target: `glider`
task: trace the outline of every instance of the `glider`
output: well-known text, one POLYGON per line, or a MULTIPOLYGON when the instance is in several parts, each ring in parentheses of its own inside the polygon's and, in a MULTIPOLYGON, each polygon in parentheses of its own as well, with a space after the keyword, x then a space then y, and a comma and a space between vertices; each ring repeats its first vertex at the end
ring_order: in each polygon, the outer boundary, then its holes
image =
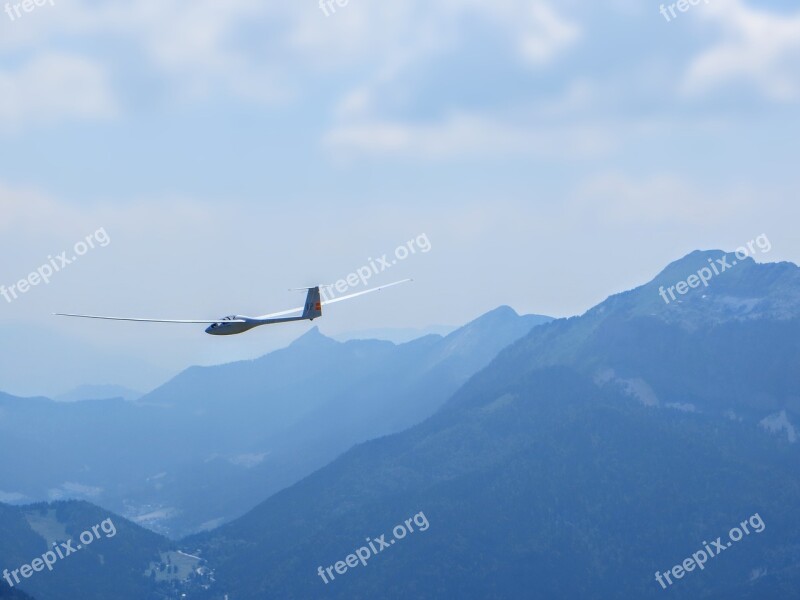
POLYGON ((207 324, 206 333, 213 335, 234 335, 243 333, 259 326, 280 323, 308 320, 312 321, 322 316, 322 306, 346 300, 401 284, 413 280, 406 279, 329 300, 322 300, 319 288, 331 286, 318 286, 300 289, 308 290, 305 305, 300 307, 256 317, 234 315, 215 320, 181 320, 116 317, 60 313, 53 313, 57 316, 120 321, 159 323, 207 324))

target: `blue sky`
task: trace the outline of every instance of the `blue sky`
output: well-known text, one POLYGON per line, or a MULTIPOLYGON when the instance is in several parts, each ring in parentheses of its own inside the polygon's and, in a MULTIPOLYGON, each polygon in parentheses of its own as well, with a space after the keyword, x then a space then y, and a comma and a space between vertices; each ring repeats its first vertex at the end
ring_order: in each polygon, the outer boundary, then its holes
MULTIPOLYGON (((155 0, 101 1, 53 0, 13 20, 0 12, 0 251, 0 282, 9 286, 67 247, 103 226, 113 242, 86 255, 58 276, 12 303, 0 302, 0 323, 36 326, 42 335, 14 340, 34 352, 52 334, 171 371, 183 366, 257 355, 298 336, 304 326, 258 331, 228 344, 190 330, 58 322, 47 315, 57 310, 173 317, 213 317, 234 312, 257 314, 297 305, 287 288, 335 280, 424 232, 431 241, 431 252, 410 257, 377 283, 413 275, 415 284, 380 297, 336 306, 321 323, 322 332, 462 323, 498 305, 557 316, 579 314, 611 294, 647 281, 665 265, 697 248, 734 248, 765 232, 774 248, 760 260, 799 260, 800 240, 796 233, 800 74, 800 10, 788 2, 702 1, 668 22, 659 12, 661 3, 620 0, 599 4, 583 2, 440 0, 389 2, 354 0, 327 17, 314 1, 232 0, 228 2, 155 0)), ((118 372, 84 369, 79 375, 90 384, 122 379, 118 372)), ((34 387, 0 381, 0 388, 32 392, 34 387)), ((48 380, 41 388, 49 393, 60 384, 48 380)), ((135 373, 123 381, 135 387, 135 373)))

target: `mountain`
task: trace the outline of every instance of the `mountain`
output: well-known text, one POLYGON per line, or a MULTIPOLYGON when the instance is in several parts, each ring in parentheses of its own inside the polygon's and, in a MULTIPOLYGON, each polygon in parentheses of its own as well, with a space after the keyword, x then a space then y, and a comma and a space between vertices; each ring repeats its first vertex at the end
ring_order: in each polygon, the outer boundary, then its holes
POLYGON ((7 600, 34 600, 32 597, 19 590, 12 588, 6 583, 4 581, 0 581, 0 599, 7 600))
POLYGON ((206 598, 369 598, 661 598, 666 593, 654 574, 673 573, 668 593, 679 598, 788 598, 800 588, 800 450, 794 432, 800 401, 800 269, 794 264, 757 264, 748 260, 668 305, 659 295, 659 287, 675 285, 714 261, 732 258, 720 251, 694 253, 672 264, 648 284, 612 297, 579 317, 558 320, 537 328, 502 352, 487 367, 469 379, 435 415, 404 432, 361 444, 310 476, 275 495, 239 519, 184 542, 199 547, 216 570, 217 585, 206 598), (705 548, 711 553, 701 570, 692 562, 676 575, 673 567, 705 548), (372 555, 364 566, 354 552, 372 555))
POLYGON ((406 343, 427 335, 436 335, 445 336, 455 331, 458 327, 443 325, 435 325, 419 329, 409 328, 392 328, 374 329, 346 332, 329 336, 338 341, 344 342, 357 339, 372 339, 390 341, 396 344, 406 343))
POLYGON ((118 516, 85 502, 57 502, 16 507, 0 504, 0 568, 4 569, 0 583, 0 598, 50 600, 79 599, 86 600, 168 600, 181 597, 182 593, 191 594, 212 582, 213 573, 207 570, 202 559, 177 552, 169 541, 118 516))
POLYGON ((792 263, 757 264, 749 258, 739 262, 735 255, 717 251, 695 252, 667 267, 648 285, 613 296, 581 317, 553 322, 512 349, 534 368, 551 365, 567 365, 595 378, 607 379, 649 403, 720 412, 737 417, 766 418, 785 410, 795 418, 800 410, 800 369, 794 368, 800 361, 800 321, 800 270, 792 263), (725 262, 734 266, 674 302, 665 303, 658 290, 672 286, 713 263, 725 262))
POLYGON ((175 372, 151 364, 133 357, 111 351, 107 348, 97 347, 77 337, 65 334, 35 322, 0 321, 0 338, 19 342, 4 344, 0 349, 0 381, 5 392, 20 396, 33 396, 44 395, 55 397, 86 383, 101 378, 135 388, 150 389, 162 383, 175 372))
POLYGON ((355 444, 410 427, 433 414, 472 374, 487 365, 501 349, 528 333, 532 327, 550 320, 546 317, 517 315, 512 309, 502 306, 444 337, 431 335, 400 345, 375 340, 336 342, 313 329, 289 346, 256 360, 211 367, 192 367, 134 403, 119 399, 58 403, 42 398, 22 399, 0 394, 0 452, 20 457, 13 463, 0 463, 0 498, 14 503, 75 498, 92 501, 162 533, 177 536, 209 528, 239 516, 265 498, 322 467, 355 444), (54 439, 71 440, 56 453, 46 452, 54 439))
POLYGON ((143 394, 125 387, 116 385, 81 385, 63 394, 58 395, 54 399, 61 402, 71 402, 87 400, 97 400, 119 398, 130 401, 140 398, 143 394))
POLYGON ((404 429, 432 415, 471 375, 490 362, 497 352, 549 317, 519 316, 511 309, 503 306, 471 322, 446 337, 428 336, 400 345, 372 340, 340 343, 325 337, 315 327, 287 348, 257 360, 208 369, 195 367, 140 400, 142 406, 158 406, 163 413, 178 414, 184 422, 170 431, 173 444, 181 448, 181 464, 160 480, 162 495, 178 499, 182 512, 167 522, 174 531, 212 527, 241 514, 265 498, 320 468, 357 443, 404 429), (205 500, 197 502, 196 491, 202 491, 205 500))

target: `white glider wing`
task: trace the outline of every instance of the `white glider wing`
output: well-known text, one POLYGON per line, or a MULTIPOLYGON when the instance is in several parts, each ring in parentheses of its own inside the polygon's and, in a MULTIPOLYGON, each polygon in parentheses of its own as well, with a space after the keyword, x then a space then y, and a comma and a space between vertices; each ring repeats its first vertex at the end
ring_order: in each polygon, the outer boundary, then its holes
MULTIPOLYGON (((247 323, 249 321, 242 319, 228 318, 208 320, 205 319, 195 320, 159 319, 105 316, 63 313, 53 313, 57 316, 118 321, 160 323, 195 324, 236 323, 247 323)), ((375 292, 413 280, 411 279, 405 279, 381 286, 365 290, 344 296, 322 301, 320 305, 326 305, 350 299, 370 293, 375 292)), ((253 321, 266 320, 285 316, 304 311, 304 306, 299 307, 256 317, 250 320, 253 321)))
POLYGON ((247 322, 240 319, 226 319, 204 320, 183 320, 161 319, 137 318, 117 317, 73 314, 59 313, 53 315, 60 316, 94 319, 121 321, 141 322, 164 323, 201 324, 212 324, 221 322, 242 323, 247 322))
POLYGON ((379 291, 387 288, 407 282, 411 281, 413 280, 409 278, 374 288, 369 289, 352 294, 327 300, 322 302, 322 305, 330 304, 357 297, 366 294, 379 291))
MULTIPOLYGON (((330 304, 353 298, 370 293, 375 292, 397 285, 413 280, 409 278, 366 290, 340 297, 334 298, 330 300, 323 300, 320 304, 325 305, 330 304)), ((303 306, 257 317, 255 319, 267 319, 279 317, 303 311, 304 307, 303 306)), ((322 287, 332 287, 330 286, 319 286, 322 287)))

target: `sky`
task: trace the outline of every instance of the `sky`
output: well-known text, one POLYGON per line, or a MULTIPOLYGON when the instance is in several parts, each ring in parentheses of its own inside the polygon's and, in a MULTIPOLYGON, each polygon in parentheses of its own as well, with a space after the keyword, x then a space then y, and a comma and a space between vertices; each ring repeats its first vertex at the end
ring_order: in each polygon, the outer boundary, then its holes
POLYGON ((145 391, 186 366, 254 357, 286 344, 310 328, 306 324, 261 329, 223 341, 193 327, 62 321, 50 313, 71 312, 169 318, 214 318, 233 313, 256 315, 297 306, 303 299, 287 289, 333 282, 417 239, 428 244, 370 279, 369 286, 413 276, 415 282, 330 308, 318 323, 323 333, 462 324, 504 303, 525 314, 578 315, 610 295, 647 282, 666 265, 695 249, 734 249, 764 233, 773 247, 757 260, 799 262, 798 158, 800 79, 800 9, 788 1, 701 0, 682 12, 669 3, 617 0, 602 3, 538 0, 435 0, 395 2, 356 0, 321 7, 317 1, 45 0, 42 5, 0 4, 0 282, 8 288, 92 235, 96 246, 11 302, 0 297, 0 330, 4 338, 0 390, 21 394, 56 394, 80 383, 117 383, 145 391))

